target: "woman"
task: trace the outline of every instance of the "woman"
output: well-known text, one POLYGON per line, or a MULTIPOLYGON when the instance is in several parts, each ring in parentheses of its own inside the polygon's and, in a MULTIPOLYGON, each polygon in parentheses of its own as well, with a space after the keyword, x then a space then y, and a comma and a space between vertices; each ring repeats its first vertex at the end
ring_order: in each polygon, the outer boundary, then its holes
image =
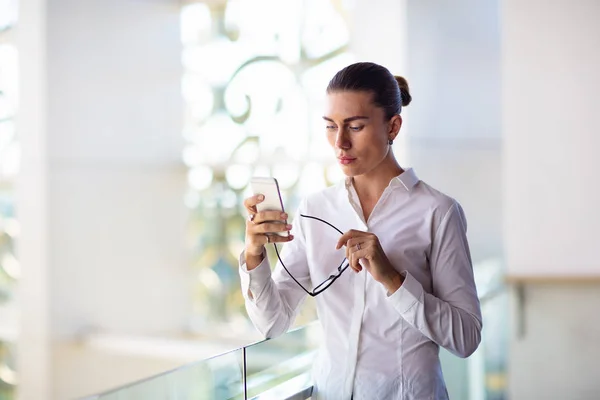
POLYGON ((245 249, 240 258, 240 273, 247 310, 256 328, 267 337, 279 336, 290 327, 307 293, 317 296, 317 313, 324 331, 324 340, 314 371, 316 399, 448 399, 438 354, 440 345, 460 357, 468 357, 479 345, 482 322, 466 234, 466 220, 461 207, 456 201, 419 180, 412 169, 403 169, 394 157, 391 146, 402 126, 401 109, 412 101, 405 78, 395 77, 384 67, 371 63, 356 63, 338 72, 328 84, 326 113, 323 117, 328 140, 346 177, 346 181, 310 196, 302 201, 293 226, 282 224, 287 216, 277 212, 257 212, 255 207, 262 199, 260 195, 246 199, 245 206, 249 212, 245 249), (270 242, 287 242, 277 267, 272 275, 263 247, 270 242), (342 265, 334 270, 345 256, 351 269, 344 274, 342 265), (286 238, 270 233, 291 230, 292 235, 286 238))

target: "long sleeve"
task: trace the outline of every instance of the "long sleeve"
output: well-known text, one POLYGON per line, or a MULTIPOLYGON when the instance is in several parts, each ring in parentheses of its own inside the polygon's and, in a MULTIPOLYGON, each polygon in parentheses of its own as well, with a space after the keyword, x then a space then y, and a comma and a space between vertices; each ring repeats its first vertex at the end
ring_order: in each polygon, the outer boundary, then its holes
POLYGON ((403 272, 404 281, 401 287, 388 298, 405 320, 434 342, 460 357, 469 357, 477 348, 481 339, 482 320, 480 306, 474 281, 473 270, 466 234, 466 220, 462 209, 458 203, 454 202, 438 227, 433 240, 429 261, 433 280, 433 294, 425 292, 420 282, 408 272, 403 272))
MULTIPOLYGON (((242 293, 245 300, 246 309, 250 318, 257 330, 267 338, 276 337, 286 332, 292 324, 307 294, 293 280, 278 261, 275 271, 271 273, 270 265, 265 251, 262 263, 253 270, 248 271, 245 264, 245 256, 243 252, 240 256, 240 273, 242 293)), ((293 240, 285 244, 280 252, 281 258, 290 272, 305 288, 310 289, 311 282, 306 257, 305 237, 302 230, 300 218, 296 218, 292 225, 293 240)))

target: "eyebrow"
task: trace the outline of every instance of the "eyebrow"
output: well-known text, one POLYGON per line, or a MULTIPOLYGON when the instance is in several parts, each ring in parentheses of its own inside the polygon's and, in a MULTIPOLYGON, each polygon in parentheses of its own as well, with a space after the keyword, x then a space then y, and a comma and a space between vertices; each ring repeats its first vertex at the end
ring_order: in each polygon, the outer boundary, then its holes
MULTIPOLYGON (((343 123, 348 123, 356 120, 365 119, 369 120, 369 117, 363 116, 355 116, 351 117, 344 119, 343 123)), ((332 119, 325 116, 321 117, 325 120, 332 122, 336 122, 332 120, 332 119)))

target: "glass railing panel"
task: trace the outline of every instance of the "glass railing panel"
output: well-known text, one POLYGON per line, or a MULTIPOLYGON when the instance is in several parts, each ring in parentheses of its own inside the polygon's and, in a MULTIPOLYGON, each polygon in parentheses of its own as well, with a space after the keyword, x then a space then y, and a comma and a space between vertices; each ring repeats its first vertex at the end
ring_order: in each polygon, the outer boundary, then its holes
MULTIPOLYGON (((469 360, 459 358, 443 348, 440 348, 440 361, 448 393, 450 399, 459 399, 472 400, 469 396, 469 383, 468 364, 469 360)), ((475 353, 471 356, 474 357, 475 353)))
POLYGON ((167 399, 188 400, 210 400, 214 399, 233 400, 244 400, 243 359, 243 348, 215 357, 181 367, 171 371, 100 394, 88 397, 83 400, 162 400, 167 399))
POLYGON ((246 363, 248 399, 256 398, 261 394, 260 398, 286 398, 305 387, 312 387, 312 366, 322 337, 320 324, 314 323, 288 333, 280 337, 246 347, 246 363))
POLYGON ((229 400, 238 399, 244 399, 243 354, 243 348, 232 352, 181 368, 170 374, 167 377, 172 388, 171 395, 169 398, 186 400, 189 399, 225 399, 229 400))
POLYGON ((469 400, 506 400, 506 356, 508 348, 507 340, 508 336, 507 326, 509 317, 508 312, 507 294, 504 282, 504 267, 500 259, 491 259, 476 264, 474 267, 476 284, 480 298, 483 322, 481 342, 477 351, 467 359, 458 358, 444 349, 440 349, 440 357, 442 369, 450 398, 455 398, 469 400))
MULTIPOLYGON (((124 388, 117 393, 119 400, 130 400, 139 399, 150 400, 167 399, 169 390, 165 375, 161 376, 158 376, 136 385, 135 384, 128 387, 124 388)), ((116 397, 110 395, 107 399, 112 399, 116 397)), ((101 400, 105 400, 105 397, 100 397, 101 400)))
POLYGON ((482 342, 480 346, 483 350, 482 361, 483 390, 486 400, 503 400, 507 399, 507 370, 509 343, 509 331, 508 327, 509 315, 509 292, 505 291, 492 298, 491 298, 482 305, 482 311, 484 314, 484 328, 482 338, 482 342))

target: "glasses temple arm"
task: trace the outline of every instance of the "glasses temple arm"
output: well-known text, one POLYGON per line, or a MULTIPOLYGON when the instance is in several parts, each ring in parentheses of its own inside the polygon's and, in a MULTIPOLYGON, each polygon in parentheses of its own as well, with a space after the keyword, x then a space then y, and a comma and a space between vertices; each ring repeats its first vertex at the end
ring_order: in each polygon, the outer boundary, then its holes
POLYGON ((278 259, 282 266, 291 278, 303 289, 306 293, 312 297, 316 296, 315 295, 306 289, 290 272, 284 264, 282 260, 281 259, 278 249, 275 243, 273 243, 278 259))
POLYGON ((344 234, 343 232, 336 227, 330 223, 320 218, 306 215, 302 214, 300 214, 301 216, 302 217, 316 220, 324 223, 328 225, 334 229, 342 235, 344 234))

